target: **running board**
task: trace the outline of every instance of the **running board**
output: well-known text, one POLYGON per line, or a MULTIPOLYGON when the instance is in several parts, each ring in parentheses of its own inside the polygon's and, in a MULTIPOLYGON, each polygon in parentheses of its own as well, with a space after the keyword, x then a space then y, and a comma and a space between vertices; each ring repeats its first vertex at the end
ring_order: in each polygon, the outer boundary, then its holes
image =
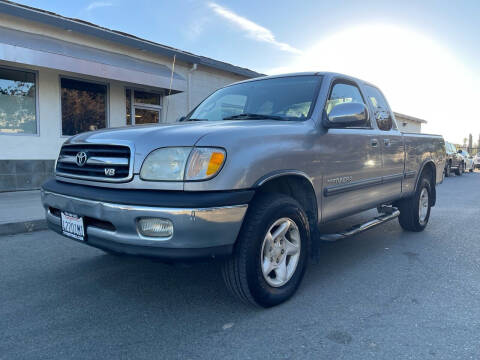
POLYGON ((394 219, 400 215, 400 211, 396 208, 392 207, 381 207, 377 210, 383 214, 363 224, 356 225, 345 231, 337 233, 328 234, 324 234, 320 236, 320 240, 324 241, 331 242, 337 241, 363 232, 384 223, 394 219))

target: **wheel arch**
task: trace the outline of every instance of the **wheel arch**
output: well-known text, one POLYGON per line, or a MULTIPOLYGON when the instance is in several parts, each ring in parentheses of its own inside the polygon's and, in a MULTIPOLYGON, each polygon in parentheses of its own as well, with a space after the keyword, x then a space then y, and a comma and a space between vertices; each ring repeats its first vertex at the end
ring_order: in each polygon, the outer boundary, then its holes
POLYGON ((291 197, 298 201, 302 206, 306 213, 308 218, 311 233, 317 228, 318 220, 318 209, 317 198, 311 178, 306 174, 300 171, 292 170, 286 170, 269 174, 258 180, 255 186, 257 194, 272 192, 280 193, 291 197))
POLYGON ((421 169, 418 176, 416 180, 415 189, 416 192, 417 190, 421 180, 424 176, 428 176, 431 182, 431 207, 435 206, 436 200, 436 166, 433 160, 427 160, 422 164, 421 169))

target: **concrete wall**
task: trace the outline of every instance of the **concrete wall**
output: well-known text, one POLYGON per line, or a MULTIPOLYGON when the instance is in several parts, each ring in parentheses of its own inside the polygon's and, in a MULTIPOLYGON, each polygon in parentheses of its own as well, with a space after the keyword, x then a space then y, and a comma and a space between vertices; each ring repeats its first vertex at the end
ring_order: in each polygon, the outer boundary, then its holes
POLYGON ((420 133, 421 131, 421 123, 416 122, 408 120, 400 119, 397 118, 397 124, 399 128, 400 131, 407 132, 411 132, 420 133))
POLYGON ((43 182, 53 175, 54 168, 54 160, 0 160, 0 192, 5 191, 30 190, 39 188, 43 182))

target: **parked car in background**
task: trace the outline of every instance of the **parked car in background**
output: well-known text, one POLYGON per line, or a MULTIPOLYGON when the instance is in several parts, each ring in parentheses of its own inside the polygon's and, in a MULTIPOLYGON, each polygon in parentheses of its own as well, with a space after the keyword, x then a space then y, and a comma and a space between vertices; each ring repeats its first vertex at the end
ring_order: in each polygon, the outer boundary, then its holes
POLYGON ((460 176, 463 174, 465 167, 465 161, 462 155, 458 153, 458 151, 454 145, 448 142, 445 142, 446 153, 447 159, 446 157, 445 170, 445 177, 450 177, 452 169, 456 175, 460 176))
POLYGON ((474 158, 474 168, 476 169, 480 169, 480 151, 474 158))
POLYGON ((458 153, 463 156, 464 160, 465 167, 465 171, 473 172, 474 170, 474 160, 473 156, 469 154, 466 150, 461 149, 457 151, 459 152, 458 153))

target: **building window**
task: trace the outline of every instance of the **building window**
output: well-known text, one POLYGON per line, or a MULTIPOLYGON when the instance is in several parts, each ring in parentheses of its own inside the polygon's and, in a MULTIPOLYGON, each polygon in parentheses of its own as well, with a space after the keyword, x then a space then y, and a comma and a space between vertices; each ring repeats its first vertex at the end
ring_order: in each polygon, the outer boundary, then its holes
POLYGON ((71 136, 82 132, 95 130, 107 127, 107 85, 87 82, 64 78, 61 78, 61 97, 62 119, 62 135, 71 136))
POLYGON ((131 89, 126 89, 126 111, 127 117, 126 121, 127 125, 136 125, 143 124, 158 123, 161 121, 162 99, 162 95, 157 93, 148 92, 131 89))
POLYGON ((0 133, 5 134, 37 134, 36 97, 36 73, 4 68, 0 68, 0 133))

